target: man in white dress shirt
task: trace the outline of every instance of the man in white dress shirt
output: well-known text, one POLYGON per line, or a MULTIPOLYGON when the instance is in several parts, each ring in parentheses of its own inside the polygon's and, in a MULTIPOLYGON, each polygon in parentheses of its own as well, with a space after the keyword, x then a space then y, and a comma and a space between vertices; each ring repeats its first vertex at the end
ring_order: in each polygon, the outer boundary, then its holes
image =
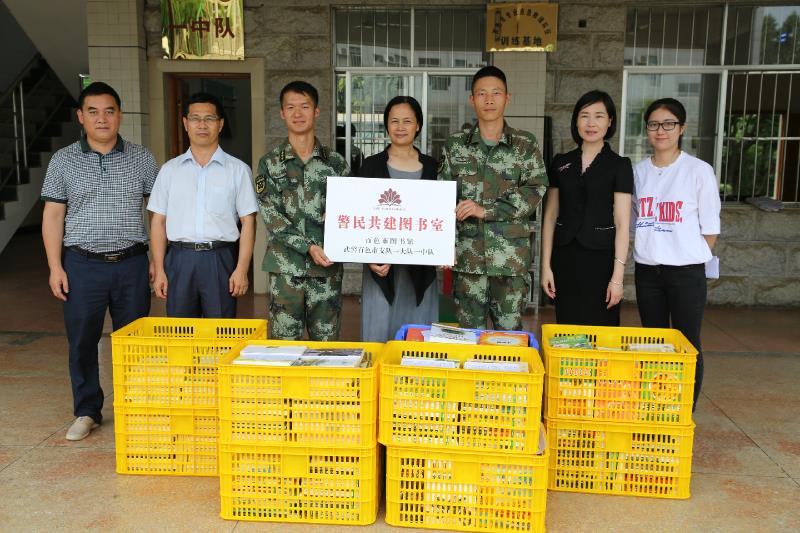
POLYGON ((224 152, 219 145, 219 136, 224 126, 224 108, 215 96, 205 93, 196 93, 189 98, 183 110, 183 123, 190 141, 190 148, 183 154, 167 162, 159 173, 148 204, 148 210, 153 213, 151 223, 151 249, 155 272, 154 289, 156 296, 167 299, 167 314, 172 317, 205 318, 234 318, 236 314, 236 298, 245 294, 249 287, 248 274, 255 238, 255 213, 258 208, 249 166, 224 152))

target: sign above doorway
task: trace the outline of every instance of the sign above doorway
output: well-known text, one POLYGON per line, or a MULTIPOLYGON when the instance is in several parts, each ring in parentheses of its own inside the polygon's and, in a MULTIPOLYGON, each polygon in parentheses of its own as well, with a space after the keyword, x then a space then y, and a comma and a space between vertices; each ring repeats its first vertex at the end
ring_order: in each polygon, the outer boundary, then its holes
POLYGON ((486 51, 491 52, 524 51, 551 52, 555 51, 556 45, 558 5, 554 3, 497 3, 487 5, 486 30, 486 51))
POLYGON ((243 0, 161 0, 162 36, 163 57, 167 59, 199 59, 244 60, 244 39, 243 0))

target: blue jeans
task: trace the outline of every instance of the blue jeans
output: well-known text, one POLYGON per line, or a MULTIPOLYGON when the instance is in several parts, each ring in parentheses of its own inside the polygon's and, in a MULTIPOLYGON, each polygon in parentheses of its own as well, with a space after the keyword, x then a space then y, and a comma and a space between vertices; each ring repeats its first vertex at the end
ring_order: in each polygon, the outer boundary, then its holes
POLYGON ((150 292, 147 254, 142 254, 114 263, 107 263, 101 260, 89 258, 67 249, 64 253, 63 265, 67 275, 69 290, 64 307, 64 318, 69 347, 69 365, 75 416, 89 416, 99 423, 102 419, 104 396, 99 379, 98 346, 102 334, 106 311, 110 312, 114 331, 137 319, 148 315, 150 307, 150 292))
POLYGON ((635 280, 637 301, 641 322, 644 327, 663 328, 673 328, 679 330, 698 351, 693 402, 693 411, 701 389, 704 369, 701 344, 701 329, 707 294, 707 283, 703 264, 676 266, 659 265, 655 266, 635 263, 635 280))

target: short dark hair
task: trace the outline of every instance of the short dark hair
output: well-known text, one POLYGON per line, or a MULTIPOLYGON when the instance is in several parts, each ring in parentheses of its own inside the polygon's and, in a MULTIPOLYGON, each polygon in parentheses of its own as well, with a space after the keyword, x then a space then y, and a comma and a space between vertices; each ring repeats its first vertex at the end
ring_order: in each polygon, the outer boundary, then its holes
POLYGON ((121 109, 121 100, 118 93, 111 86, 104 82, 93 82, 82 90, 78 98, 77 105, 77 109, 82 109, 83 104, 86 97, 90 96, 109 95, 113 97, 119 109, 121 109))
POLYGON ((581 111, 588 106, 600 102, 605 106, 607 114, 611 120, 608 130, 604 136, 604 140, 610 139, 614 135, 616 130, 617 116, 615 104, 609 94, 603 91, 597 90, 592 90, 581 96, 576 103, 573 110, 571 124, 571 135, 576 144, 580 146, 583 141, 579 134, 577 126, 577 119, 581 111))
POLYGON ((423 114, 421 106, 417 100, 410 96, 396 96, 389 101, 386 106, 384 111, 383 118, 385 128, 388 129, 389 114, 392 108, 398 105, 405 104, 409 105, 412 109, 414 113, 420 129, 415 134, 415 138, 418 136, 422 129, 423 123, 423 114))
POLYGON ((279 103, 282 107, 284 95, 289 92, 292 92, 305 95, 310 97, 315 107, 319 107, 319 95, 317 90, 314 86, 307 82, 298 80, 295 80, 285 85, 281 91, 279 97, 279 103))
MULTIPOLYGON (((649 120, 650 115, 655 111, 659 109, 665 109, 674 115, 678 119, 679 125, 683 125, 686 123, 687 113, 685 108, 681 102, 673 98, 662 98, 654 101, 648 106, 644 114, 644 119, 645 125, 649 120)), ((681 148, 683 135, 681 134, 678 141, 678 148, 681 148)))
POLYGON ((189 107, 193 104, 206 103, 211 104, 215 107, 217 116, 224 121, 225 115, 224 107, 219 98, 212 94, 204 92, 198 92, 191 95, 185 102, 183 108, 183 116, 187 118, 189 111, 189 107))
POLYGON ((494 77, 498 78, 502 81, 507 92, 507 81, 506 76, 502 70, 495 66, 487 66, 482 68, 475 73, 472 78, 471 87, 471 92, 474 88, 474 84, 480 79, 486 77, 494 77))
POLYGON ((679 122, 683 125, 686 121, 687 113, 685 108, 681 102, 673 98, 662 98, 652 102, 645 111, 644 116, 644 121, 647 122, 651 114, 658 109, 663 108, 675 115, 679 122))

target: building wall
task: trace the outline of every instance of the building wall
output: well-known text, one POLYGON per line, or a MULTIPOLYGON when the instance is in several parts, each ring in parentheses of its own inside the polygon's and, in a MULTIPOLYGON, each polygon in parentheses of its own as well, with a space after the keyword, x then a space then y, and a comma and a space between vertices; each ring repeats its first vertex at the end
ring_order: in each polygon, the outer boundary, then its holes
MULTIPOLYGON (((570 135, 570 123, 573 106, 579 97, 590 90, 599 89, 608 92, 621 111, 622 83, 622 69, 624 54, 626 3, 612 0, 595 0, 573 1, 559 1, 558 32, 556 51, 547 55, 546 66, 546 79, 545 113, 553 118, 553 149, 555 154, 571 150, 576 146, 570 135)), ((616 136, 611 142, 613 149, 618 150, 618 140, 616 136)))
POLYGON ((0 0, 0 47, 5 53, 3 61, 3 69, 0 69, 0 93, 5 92, 27 64, 33 59, 37 52, 36 48, 15 18, 2 1, 0 0))
MULTIPOLYGON (((355 6, 383 6, 396 8, 429 5, 423 2, 400 3, 385 0, 369 1, 348 0, 311 2, 303 0, 244 0, 245 38, 245 57, 262 59, 264 67, 264 103, 263 110, 265 138, 264 146, 258 151, 254 146, 254 157, 259 157, 267 147, 285 137, 285 127, 279 116, 278 97, 281 88, 291 80, 302 79, 313 84, 319 91, 321 111, 316 132, 324 144, 332 145, 334 88, 333 65, 333 40, 332 7, 355 6)), ((544 76, 544 58, 536 54, 523 54, 516 58, 507 58, 510 86, 520 88, 509 111, 520 115, 543 114, 544 76), (529 65, 518 57, 526 57, 531 61, 529 65)), ((146 0, 143 13, 145 42, 147 59, 152 63, 162 57, 161 42, 160 0, 146 0)), ((254 251, 255 292, 266 292, 265 278, 259 268, 267 237, 263 224, 259 223, 256 247, 254 251)), ((360 294, 361 265, 347 265, 343 288, 346 294, 360 294)), ((437 0, 436 6, 486 5, 484 0, 437 0)), ((207 72, 214 67, 209 63, 227 63, 223 62, 203 62, 197 65, 198 71, 207 72)), ((161 145, 162 134, 153 135, 161 145)), ((150 95, 155 105, 163 105, 163 100, 154 101, 150 95)), ((154 121, 153 128, 164 128, 154 121)), ((105 2, 128 0, 95 0, 105 2)))
POLYGON ((800 306, 800 206, 790 206, 777 213, 763 212, 749 205, 731 205, 724 208, 722 214, 722 233, 716 253, 720 256, 721 278, 709 284, 709 302, 719 304, 771 306, 800 306))
MULTIPOLYGON (((332 58, 333 42, 332 7, 357 6, 382 6, 398 8, 429 4, 422 2, 399 3, 385 0, 373 0, 366 2, 362 0, 323 0, 315 2, 303 0, 244 0, 245 38, 245 57, 264 58, 265 80, 265 128, 267 146, 285 137, 285 128, 279 116, 277 99, 281 88, 290 81, 300 79, 311 82, 320 93, 321 116, 318 122, 317 133, 323 143, 332 144, 333 71, 332 58)), ((146 0, 144 17, 148 58, 161 58, 161 45, 160 0, 146 0)), ((437 0, 436 6, 485 5, 484 0, 437 0)))
MULTIPOLYGON (((557 51, 551 54, 527 53, 495 53, 492 62, 507 71, 512 98, 507 114, 523 116, 550 115, 553 120, 553 148, 556 153, 574 148, 569 129, 572 108, 579 95, 597 87, 610 93, 621 112, 625 19, 628 2, 617 0, 560 0, 559 5, 558 41, 557 51)), ((380 6, 402 7, 398 2, 379 0, 346 0, 313 2, 304 0, 245 0, 245 53, 247 58, 258 58, 263 61, 264 81, 263 127, 265 134, 263 148, 286 135, 278 114, 277 96, 281 87, 292 79, 307 79, 319 89, 322 111, 317 134, 330 145, 333 119, 332 7, 349 5, 365 7, 380 6)), ((790 208, 781 213, 764 213, 749 206, 725 205, 722 215, 722 233, 717 250, 722 260, 722 278, 709 284, 709 303, 744 305, 800 305, 800 208, 790 208)), ((143 50, 150 63, 161 57, 160 0, 146 0, 143 7, 143 38, 132 45, 143 50)), ((437 0, 436 6, 486 5, 484 0, 437 0)), ((346 286, 346 292, 359 292, 360 268, 356 268, 346 286)), ((626 280, 627 301, 635 299, 631 263, 626 280)), ((141 80, 144 74, 132 54, 130 58, 115 59, 133 67, 141 80)), ((87 0, 92 4, 115 5, 137 0, 87 0)), ((108 61, 109 68, 123 68, 113 61, 108 61)), ((216 62, 203 62, 205 71, 216 62)), ((255 265, 259 263, 261 250, 257 250, 255 265)), ((92 74, 101 72, 93 62, 92 74)), ((114 43, 109 43, 107 53, 111 55, 114 43)), ((429 5, 420 1, 405 5, 429 5)), ((147 92, 142 90, 141 97, 146 102, 147 92)), ((611 146, 619 148, 616 137, 611 146)), ((142 121, 148 117, 144 109, 142 121)))
MULTIPOLYGON (((88 72, 89 65, 87 47, 87 33, 88 29, 87 4, 94 0, 61 0, 55 1, 3 0, 4 7, 15 19, 26 35, 25 40, 30 40, 59 78, 66 89, 77 99, 80 89, 79 75, 88 72)), ((23 50, 3 47, 3 69, 11 67, 17 58, 12 57, 23 50)), ((20 72, 16 70, 11 78, 20 72)))
POLYGON ((143 3, 139 0, 87 0, 86 4, 89 53, 89 71, 92 81, 105 81, 116 89, 122 100, 123 119, 119 133, 127 140, 145 145, 149 145, 149 120, 146 59, 143 21, 143 3))
MULTIPOLYGON (((721 234, 713 251, 720 259, 720 279, 708 281, 708 303, 716 305, 800 307, 800 205, 788 205, 780 213, 765 212, 747 204, 730 204, 723 207, 721 214, 721 234)), ((625 301, 632 302, 636 301, 632 259, 626 267, 625 286, 625 301)))
MULTIPOLYGON (((800 206, 788 207, 779 213, 762 212, 751 205, 738 204, 723 204, 721 216, 722 233, 715 251, 721 262, 720 280, 708 280, 708 303, 713 304, 775 306, 800 306, 800 206)), ((603 0, 560 0, 557 50, 546 58, 547 81, 544 111, 553 118, 553 147, 555 153, 571 150, 576 146, 570 135, 570 120, 574 104, 583 93, 595 88, 607 91, 616 103, 619 114, 622 110, 622 88, 626 9, 633 1, 603 0)), ((626 269, 625 292, 626 301, 636 301, 632 260, 626 269)), ((613 148, 618 151, 619 141, 617 136, 611 142, 613 148)))

